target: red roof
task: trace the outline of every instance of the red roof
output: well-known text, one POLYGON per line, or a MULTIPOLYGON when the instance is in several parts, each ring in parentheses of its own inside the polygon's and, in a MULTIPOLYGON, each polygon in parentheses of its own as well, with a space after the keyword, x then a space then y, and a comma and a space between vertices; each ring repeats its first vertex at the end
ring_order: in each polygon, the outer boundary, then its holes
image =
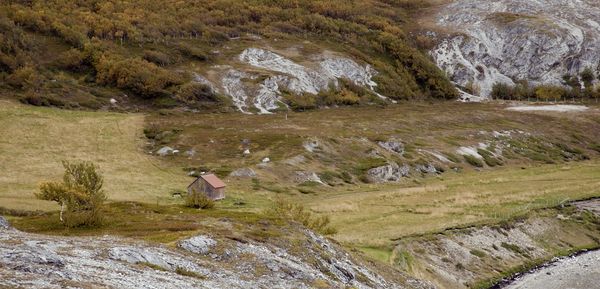
POLYGON ((226 187, 226 184, 216 176, 213 174, 204 174, 206 175, 201 175, 200 178, 201 178, 214 188, 216 189, 226 187))

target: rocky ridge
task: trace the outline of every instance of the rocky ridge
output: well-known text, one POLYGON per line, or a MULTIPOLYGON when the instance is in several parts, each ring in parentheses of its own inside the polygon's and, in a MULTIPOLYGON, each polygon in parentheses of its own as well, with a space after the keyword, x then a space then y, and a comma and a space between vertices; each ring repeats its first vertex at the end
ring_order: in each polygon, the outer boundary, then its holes
MULTIPOLYGON (((247 240, 240 241, 203 235, 199 235, 179 241, 177 247, 152 244, 130 239, 110 236, 96 237, 65 237, 40 235, 23 232, 10 228, 7 221, 0 216, 0 287, 65 288, 111 287, 116 288, 313 288, 320 286, 327 288, 404 288, 395 282, 389 281, 330 241, 310 231, 300 229, 302 250, 298 251, 284 246, 247 240)), ((431 288, 426 284, 411 278, 408 283, 411 288, 431 288)))
POLYGON ((287 107, 282 98, 283 91, 288 91, 298 95, 307 94, 315 95, 322 91, 326 91, 332 88, 339 88, 339 80, 343 78, 357 85, 368 89, 374 94, 385 100, 385 97, 375 92, 377 85, 372 79, 377 73, 370 65, 361 65, 351 59, 328 52, 324 52, 307 57, 306 63, 300 64, 282 55, 266 49, 258 48, 247 48, 239 54, 235 60, 236 67, 228 66, 218 66, 212 67, 212 73, 221 76, 211 81, 201 75, 197 75, 196 82, 210 86, 214 91, 222 93, 229 97, 237 109, 245 113, 251 113, 268 114, 275 110, 287 107))
POLYGON ((440 8, 436 17, 437 25, 451 31, 451 36, 441 41, 439 45, 432 50, 431 54, 440 68, 446 71, 453 81, 464 87, 470 87, 475 93, 484 97, 489 97, 493 84, 498 83, 514 84, 516 80, 527 80, 534 84, 546 83, 559 85, 564 74, 577 75, 587 67, 598 70, 600 62, 600 5, 595 0, 559 0, 537 1, 505 0, 496 1, 488 0, 457 0, 440 8))

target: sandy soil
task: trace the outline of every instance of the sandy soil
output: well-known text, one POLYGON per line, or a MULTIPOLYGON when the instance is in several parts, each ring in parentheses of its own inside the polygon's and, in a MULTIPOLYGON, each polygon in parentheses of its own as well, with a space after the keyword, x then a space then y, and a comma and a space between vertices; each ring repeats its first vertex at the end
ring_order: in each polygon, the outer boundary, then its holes
POLYGON ((541 111, 562 112, 579 112, 588 110, 589 108, 585 106, 579 105, 544 105, 540 106, 516 106, 507 108, 507 110, 518 111, 541 111))

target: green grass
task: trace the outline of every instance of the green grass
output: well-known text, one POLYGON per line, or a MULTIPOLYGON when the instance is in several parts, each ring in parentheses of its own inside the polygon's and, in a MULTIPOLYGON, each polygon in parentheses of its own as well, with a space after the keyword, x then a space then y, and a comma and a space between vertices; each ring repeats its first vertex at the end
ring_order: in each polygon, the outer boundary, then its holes
POLYGON ((106 178, 105 189, 110 200, 155 202, 167 203, 171 201, 169 191, 186 188, 189 180, 181 170, 148 154, 143 150, 144 140, 142 135, 144 116, 140 114, 131 114, 73 111, 27 106, 0 100, 0 169, 3 173, 0 177, 0 205, 14 209, 41 210, 57 209, 59 207, 53 203, 36 200, 33 195, 39 183, 45 180, 54 180, 62 177, 62 160, 89 160, 96 163, 106 178))
POLYGON ((511 166, 501 169, 478 172, 448 173, 440 179, 425 179, 420 185, 404 184, 374 184, 362 185, 333 193, 298 197, 298 202, 306 202, 313 211, 331 216, 332 225, 338 229, 335 239, 345 243, 361 245, 365 247, 390 245, 391 240, 403 237, 441 231, 448 228, 465 226, 469 224, 497 223, 524 215, 537 208, 553 207, 565 201, 595 197, 600 197, 600 182, 597 178, 600 173, 600 162, 588 162, 574 163, 567 165, 546 165, 523 168, 511 166))
MULTIPOLYGON (((150 115, 71 111, 31 107, 4 101, 0 107, 0 132, 11 137, 0 140, 0 168, 4 173, 0 178, 0 199, 2 207, 13 210, 58 210, 57 204, 35 200, 33 194, 39 181, 59 178, 62 173, 61 160, 82 159, 97 162, 105 176, 107 193, 110 201, 133 201, 156 205, 179 205, 182 201, 171 196, 171 192, 183 190, 191 180, 183 169, 202 166, 225 172, 242 167, 253 167, 259 175, 256 179, 227 179, 227 199, 218 203, 214 212, 223 216, 261 212, 270 207, 276 197, 282 196, 295 203, 302 204, 318 215, 328 215, 334 228, 339 232, 333 237, 342 243, 367 247, 387 247, 397 238, 479 223, 493 223, 519 216, 535 208, 550 207, 567 200, 600 196, 599 182, 600 165, 598 161, 564 163, 559 153, 553 151, 545 157, 559 157, 555 164, 541 165, 521 156, 507 161, 503 167, 485 168, 480 172, 467 168, 460 173, 450 170, 435 178, 415 178, 395 184, 368 184, 357 182, 356 169, 361 173, 368 168, 384 164, 386 160, 367 157, 368 150, 379 149, 386 159, 401 163, 409 162, 400 156, 390 154, 367 140, 396 138, 414 147, 413 154, 435 161, 433 157, 423 153, 419 149, 453 152, 457 148, 445 141, 450 138, 472 143, 484 141, 477 132, 516 129, 527 131, 535 129, 540 137, 556 143, 568 143, 571 150, 577 146, 565 138, 567 131, 579 131, 583 127, 600 130, 600 123, 590 122, 596 115, 592 109, 589 113, 560 115, 507 112, 497 104, 460 104, 452 103, 416 104, 406 103, 385 108, 369 107, 341 108, 303 113, 290 113, 287 119, 282 115, 209 114, 203 115, 183 113, 155 114, 150 115), (194 149, 198 153, 192 158, 183 155, 163 158, 147 154, 144 128, 155 135, 163 131, 176 131, 166 144, 181 150, 194 149), (345 182, 335 186, 299 186, 288 179, 297 169, 324 173, 324 179, 332 180, 339 177, 345 182), (309 153, 301 146, 306 139, 318 139, 324 147, 318 153, 309 153), (243 158, 240 143, 244 138, 251 141, 251 155, 243 158), (306 159, 298 165, 288 165, 284 161, 300 154, 306 159), (255 167, 266 156, 272 160, 266 169, 255 167), (550 123, 555 119, 563 118, 564 127, 557 128, 550 123), (470 118, 478 116, 479 122, 473 125, 470 118)), ((175 233, 166 239, 177 238, 175 233)), ((139 235, 149 228, 141 228, 139 235)))
POLYGON ((475 167, 481 168, 484 167, 484 162, 480 159, 472 155, 463 155, 464 158, 467 163, 475 167))

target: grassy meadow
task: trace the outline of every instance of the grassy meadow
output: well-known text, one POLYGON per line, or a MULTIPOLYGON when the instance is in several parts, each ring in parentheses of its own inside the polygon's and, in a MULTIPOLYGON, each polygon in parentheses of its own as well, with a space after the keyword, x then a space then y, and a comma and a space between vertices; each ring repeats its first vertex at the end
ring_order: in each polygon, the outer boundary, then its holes
MULTIPOLYGON (((256 220, 278 197, 303 205, 315 214, 327 215, 338 232, 333 237, 344 244, 363 248, 369 254, 383 260, 395 239, 481 223, 500 222, 522 215, 535 208, 552 207, 566 201, 600 196, 600 163, 594 150, 589 148, 597 138, 598 113, 596 108, 584 113, 523 113, 506 111, 503 104, 408 103, 386 107, 337 108, 285 115, 195 114, 174 112, 153 114, 73 111, 27 106, 11 101, 0 101, 0 201, 0 206, 9 209, 57 211, 57 204, 35 200, 33 193, 40 181, 60 178, 63 170, 61 160, 91 160, 99 165, 106 181, 105 188, 114 209, 108 208, 109 232, 134 236, 145 236, 150 239, 178 236, 178 230, 193 231, 197 223, 189 210, 182 209, 189 218, 171 228, 168 221, 183 202, 171 196, 172 191, 184 189, 191 180, 184 169, 191 166, 211 168, 224 174, 239 167, 251 167, 258 173, 255 179, 224 178, 228 185, 227 199, 201 215, 220 217, 231 215, 256 220), (355 171, 370 147, 363 143, 397 136, 407 144, 405 156, 393 159, 399 162, 415 163, 422 159, 420 149, 452 154, 458 146, 476 144, 488 135, 480 132, 520 130, 534 133, 545 141, 577 146, 590 160, 569 162, 559 159, 546 163, 520 157, 504 158, 504 166, 476 168, 461 160, 438 176, 414 176, 395 184, 371 184, 362 182, 355 177, 349 182, 332 185, 297 184, 283 178, 298 169, 325 172, 355 171), (122 200, 168 206, 140 219, 138 223, 122 222, 130 205, 123 205, 122 200), (195 149, 197 155, 158 157, 147 152, 167 144, 181 150, 195 149), (171 131, 168 137, 152 145, 143 132, 152 127, 162 132, 171 131), (309 153, 301 146, 306 139, 319 139, 325 146, 318 153, 309 153), (251 155, 243 158, 240 139, 251 138, 251 155), (300 165, 290 165, 285 162, 302 155, 306 160, 300 165), (262 167, 258 165, 263 157, 270 157, 272 162, 262 167), (165 219, 165 226, 145 226, 165 219)), ((16 222, 24 229, 43 232, 63 231, 55 224, 44 230, 44 216, 27 222, 26 218, 16 222)))
POLYGON ((62 160, 90 160, 99 165, 106 179, 105 188, 111 200, 131 200, 156 203, 167 197, 170 190, 183 189, 187 186, 187 178, 177 169, 146 154, 142 150, 144 142, 142 135, 144 116, 140 114, 128 114, 101 112, 87 112, 25 106, 14 102, 0 100, 0 195, 0 207, 29 210, 55 210, 59 207, 54 203, 35 200, 33 193, 41 181, 59 179, 63 174, 62 160))

